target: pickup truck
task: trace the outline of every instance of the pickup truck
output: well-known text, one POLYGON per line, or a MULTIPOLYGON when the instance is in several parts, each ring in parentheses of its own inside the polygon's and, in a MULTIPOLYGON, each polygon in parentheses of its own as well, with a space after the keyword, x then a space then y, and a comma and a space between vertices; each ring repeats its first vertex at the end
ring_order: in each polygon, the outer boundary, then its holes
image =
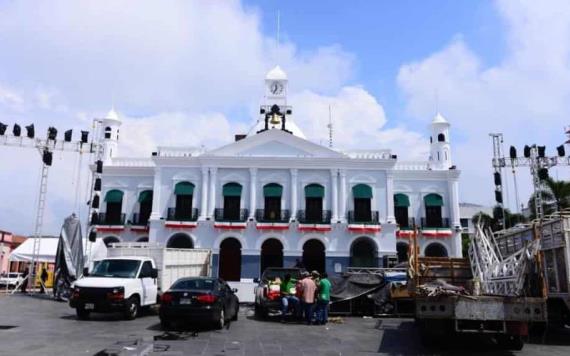
POLYGON ((280 290, 278 286, 271 287, 271 282, 278 278, 283 281, 286 274, 290 274, 293 280, 299 280, 302 270, 299 268, 286 268, 268 267, 263 273, 260 279, 258 278, 254 279, 254 282, 259 284, 255 288, 255 315, 259 318, 265 318, 271 313, 278 313, 281 309, 281 297, 280 290))
POLYGON ((73 285, 70 306, 75 309, 78 319, 88 319, 91 312, 122 312, 127 320, 135 319, 141 307, 156 304, 158 291, 157 285, 158 271, 153 259, 147 257, 125 256, 123 257, 110 257, 97 262, 90 274, 78 280, 73 285))

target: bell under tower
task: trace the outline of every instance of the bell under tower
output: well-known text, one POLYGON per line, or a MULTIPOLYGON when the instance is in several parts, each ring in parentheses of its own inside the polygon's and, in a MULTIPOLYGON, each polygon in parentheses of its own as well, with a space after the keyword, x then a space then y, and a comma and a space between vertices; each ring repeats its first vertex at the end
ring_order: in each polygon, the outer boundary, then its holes
POLYGON ((260 109, 260 114, 264 122, 264 127, 257 133, 272 129, 279 129, 291 133, 291 131, 287 130, 287 117, 292 114, 292 109, 287 103, 288 79, 286 73, 278 66, 276 66, 267 73, 265 80, 265 90, 264 103, 260 109))

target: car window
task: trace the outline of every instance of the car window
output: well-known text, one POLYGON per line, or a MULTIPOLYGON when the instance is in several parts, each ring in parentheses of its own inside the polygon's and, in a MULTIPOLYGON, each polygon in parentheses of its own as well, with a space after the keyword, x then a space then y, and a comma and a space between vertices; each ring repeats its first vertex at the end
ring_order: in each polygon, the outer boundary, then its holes
POLYGON ((192 290, 213 290, 215 287, 215 281, 212 279, 184 279, 176 281, 172 286, 171 289, 192 290))
POLYGON ((151 278, 152 274, 152 265, 150 261, 145 261, 142 266, 140 274, 140 278, 151 278))
POLYGON ((137 272, 140 265, 140 261, 134 260, 112 259, 107 260, 102 260, 93 270, 91 274, 92 277, 100 277, 123 278, 135 278, 137 272))

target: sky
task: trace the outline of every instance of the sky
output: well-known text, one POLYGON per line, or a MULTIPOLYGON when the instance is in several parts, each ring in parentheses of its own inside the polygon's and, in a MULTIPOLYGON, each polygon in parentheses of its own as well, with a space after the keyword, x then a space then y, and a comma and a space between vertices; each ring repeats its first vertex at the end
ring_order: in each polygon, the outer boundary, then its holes
MULTIPOLYGON (((562 0, 535 1, 531 0, 462 1, 442 0, 408 1, 272 0, 214 1, 89 1, 53 0, 49 2, 0 0, 0 123, 35 124, 39 136, 51 125, 63 130, 90 129, 93 117, 102 117, 113 105, 123 119, 120 156, 148 156, 158 144, 216 147, 231 141, 234 134, 250 130, 263 95, 263 77, 277 63, 288 73, 295 121, 312 142, 326 142, 329 104, 332 108, 335 131, 334 143, 337 148, 389 148, 403 160, 427 160, 430 122, 438 110, 451 122, 452 160, 461 171, 460 201, 493 205, 491 132, 503 132, 505 149, 536 143, 546 145, 550 155, 565 140, 564 127, 570 124, 570 2, 562 0), (277 41, 277 12, 280 19, 279 45, 277 41)), ((0 147, 0 229, 26 235, 33 232, 40 166, 38 153, 30 149, 0 147)), ((75 211, 84 216, 87 197, 87 156, 56 152, 50 173, 44 233, 57 234, 64 217, 75 211)), ((528 168, 519 168, 517 175, 520 202, 526 202, 531 191, 528 168)), ((506 203, 516 211, 513 176, 508 174, 506 203)), ((569 176, 567 167, 551 168, 551 175, 563 180, 569 176)))

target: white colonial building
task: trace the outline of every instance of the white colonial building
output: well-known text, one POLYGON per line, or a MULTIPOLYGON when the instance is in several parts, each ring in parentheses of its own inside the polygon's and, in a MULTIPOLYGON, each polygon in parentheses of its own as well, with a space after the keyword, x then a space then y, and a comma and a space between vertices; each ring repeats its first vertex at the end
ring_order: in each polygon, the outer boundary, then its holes
POLYGON ((410 233, 416 225, 421 254, 437 256, 461 256, 460 219, 458 197, 458 180, 460 172, 452 165, 450 147, 449 124, 440 114, 436 115, 431 125, 431 156, 422 162, 402 162, 389 150, 363 151, 339 151, 308 141, 292 120, 292 109, 287 103, 287 75, 278 66, 267 74, 265 102, 260 111, 260 122, 249 135, 236 135, 235 142, 213 150, 190 148, 159 147, 149 158, 121 158, 118 153, 120 119, 112 110, 104 121, 104 151, 102 183, 100 189, 100 207, 96 219, 97 236, 108 242, 150 241, 171 247, 212 249, 214 253, 213 266, 215 273, 230 281, 257 277, 266 266, 291 266, 302 262, 307 269, 338 273, 350 266, 381 266, 397 257, 405 259, 410 233))

